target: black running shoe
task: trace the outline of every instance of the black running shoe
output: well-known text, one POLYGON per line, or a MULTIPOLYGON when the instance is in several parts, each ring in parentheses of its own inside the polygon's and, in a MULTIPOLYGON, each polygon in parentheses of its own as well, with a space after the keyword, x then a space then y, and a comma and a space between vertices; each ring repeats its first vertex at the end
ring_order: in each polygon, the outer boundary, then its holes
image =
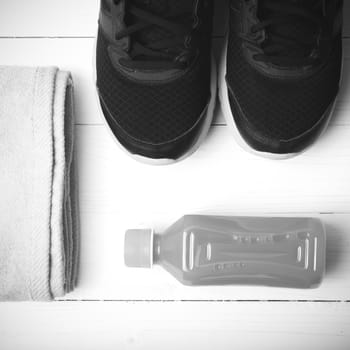
POLYGON ((240 143, 254 153, 273 158, 287 158, 300 152, 313 143, 325 129, 331 117, 339 87, 342 63, 342 17, 343 1, 335 0, 230 0, 229 28, 226 49, 221 63, 220 84, 220 95, 223 111, 228 123, 232 125, 240 143))
POLYGON ((151 163, 160 164, 169 163, 183 159, 195 151, 208 132, 212 119, 216 95, 216 77, 211 56, 211 42, 213 15, 213 0, 105 0, 101 2, 96 53, 97 86, 100 103, 105 118, 111 130, 122 146, 137 159, 151 163))

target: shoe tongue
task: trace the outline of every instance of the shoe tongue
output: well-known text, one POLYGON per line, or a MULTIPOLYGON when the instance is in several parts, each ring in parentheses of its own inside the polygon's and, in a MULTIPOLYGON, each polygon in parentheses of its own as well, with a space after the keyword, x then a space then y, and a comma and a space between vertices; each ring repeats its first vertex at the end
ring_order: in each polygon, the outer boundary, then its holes
MULTIPOLYGON (((267 29, 268 33, 267 40, 263 45, 267 46, 274 43, 274 34, 283 37, 289 38, 296 41, 304 39, 315 39, 315 45, 316 43, 316 38, 319 32, 319 28, 309 20, 300 16, 301 17, 296 17, 295 21, 291 23, 286 22, 286 24, 282 23, 272 25, 267 29)), ((320 2, 320 0, 284 0, 288 3, 317 15, 316 11, 322 12, 322 6, 317 6, 320 2)), ((288 48, 288 56, 293 57, 304 57, 310 55, 314 48, 313 46, 303 48, 299 45, 296 45, 295 49, 288 48)), ((258 10, 258 17, 262 20, 274 18, 280 14, 274 13, 263 4, 269 2, 269 0, 262 0, 258 10)))
POLYGON ((137 6, 145 10, 148 10, 154 13, 162 13, 167 11, 169 5, 169 1, 165 0, 134 0, 133 3, 137 6))
MULTIPOLYGON (((155 15, 168 19, 177 23, 189 24, 192 20, 192 16, 195 0, 133 0, 132 3, 136 6, 155 15)), ((152 48, 152 44, 160 40, 173 38, 173 33, 157 26, 151 26, 139 32, 135 35, 135 39, 143 45, 152 48)), ((133 19, 131 19, 131 24, 133 23, 133 19)))
POLYGON ((147 10, 155 14, 168 14, 175 13, 192 11, 194 4, 195 0, 133 0, 133 3, 137 6, 145 10, 147 10))

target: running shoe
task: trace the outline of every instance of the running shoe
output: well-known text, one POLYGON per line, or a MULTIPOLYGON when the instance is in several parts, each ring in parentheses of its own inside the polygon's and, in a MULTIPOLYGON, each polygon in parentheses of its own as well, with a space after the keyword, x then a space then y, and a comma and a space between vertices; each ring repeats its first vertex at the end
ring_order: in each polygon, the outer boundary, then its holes
POLYGON ((197 149, 209 130, 212 119, 216 95, 216 76, 211 53, 211 45, 213 14, 213 0, 103 0, 101 2, 96 52, 96 82, 100 105, 106 122, 120 144, 136 159, 153 164, 167 164, 184 159, 197 149))
POLYGON ((229 26, 225 48, 220 67, 220 97, 223 111, 228 124, 232 126, 239 143, 246 149, 256 154, 271 158, 287 158, 295 155, 306 149, 320 136, 327 126, 331 118, 340 84, 342 65, 342 36, 343 0, 230 0, 229 26))

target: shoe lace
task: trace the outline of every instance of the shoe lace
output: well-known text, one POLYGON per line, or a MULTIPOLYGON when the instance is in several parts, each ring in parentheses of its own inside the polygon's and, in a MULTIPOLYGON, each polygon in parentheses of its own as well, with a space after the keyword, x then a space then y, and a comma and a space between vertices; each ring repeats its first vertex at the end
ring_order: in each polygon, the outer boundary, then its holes
POLYGON ((162 11, 152 11, 152 0, 128 0, 126 3, 126 27, 115 35, 117 40, 129 37, 131 41, 128 57, 120 59, 121 64, 131 69, 137 69, 139 68, 151 70, 156 69, 182 69, 188 66, 191 56, 193 50, 191 48, 194 40, 192 36, 195 25, 194 17, 192 11, 181 9, 176 9, 168 12, 166 5, 162 11))
POLYGON ((258 36, 263 30, 265 33, 259 43, 262 52, 255 55, 253 58, 258 61, 267 62, 281 66, 289 65, 296 66, 301 66, 313 64, 319 59, 320 52, 316 49, 319 43, 320 34, 327 30, 324 12, 324 2, 320 0, 260 0, 257 15, 260 21, 251 27, 252 34, 258 36))

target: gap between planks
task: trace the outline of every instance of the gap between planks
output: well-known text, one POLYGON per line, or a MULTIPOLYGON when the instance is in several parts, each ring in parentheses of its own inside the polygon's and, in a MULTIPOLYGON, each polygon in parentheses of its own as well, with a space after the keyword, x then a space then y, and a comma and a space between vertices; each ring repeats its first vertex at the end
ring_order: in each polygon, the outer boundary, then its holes
POLYGON ((128 303, 276 303, 274 304, 283 303, 336 303, 338 304, 345 303, 343 304, 350 303, 350 300, 338 300, 326 299, 322 300, 292 299, 283 299, 279 300, 271 299, 210 299, 142 299, 89 299, 79 299, 70 298, 68 299, 57 299, 52 302, 85 302, 89 303, 100 302, 128 303))

